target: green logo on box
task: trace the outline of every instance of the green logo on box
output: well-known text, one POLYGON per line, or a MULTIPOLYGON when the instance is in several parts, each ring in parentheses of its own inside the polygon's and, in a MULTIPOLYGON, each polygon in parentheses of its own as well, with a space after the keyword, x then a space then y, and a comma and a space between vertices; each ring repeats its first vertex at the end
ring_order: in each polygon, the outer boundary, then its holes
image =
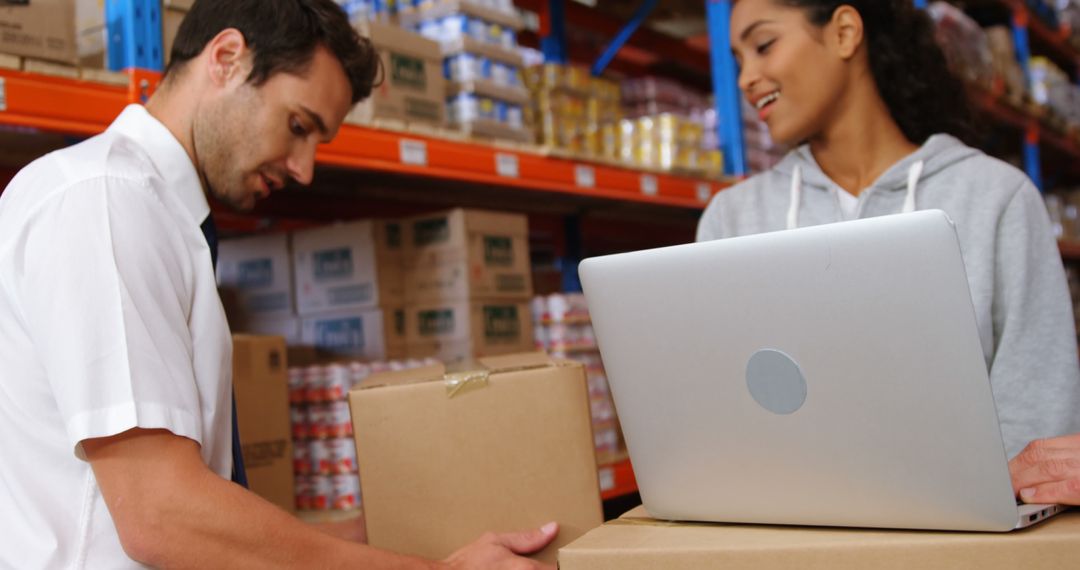
POLYGON ((433 310, 421 311, 418 316, 419 323, 419 331, 422 336, 435 336, 449 334, 453 332, 454 328, 454 318, 452 309, 437 309, 433 310))
POLYGON ((402 244, 402 235, 401 225, 398 223, 387 223, 385 226, 385 238, 387 246, 391 248, 400 248, 402 244))
POLYGON ((414 246, 425 246, 437 243, 448 241, 450 236, 449 221, 446 217, 436 218, 418 221, 414 223, 414 246))
POLYGON ((351 250, 347 248, 317 251, 313 252, 314 276, 317 280, 350 277, 353 273, 353 265, 351 255, 351 250))
POLYGON ((512 238, 501 236, 484 236, 483 240, 484 250, 485 264, 489 266, 512 266, 514 260, 512 244, 512 238))
POLYGON ((395 53, 390 54, 391 79, 393 84, 421 90, 425 90, 427 85, 426 80, 425 64, 424 60, 395 53))
POLYGON ((484 337, 487 341, 515 341, 520 338, 521 328, 517 306, 513 305, 505 306, 483 306, 484 337))
POLYGON ((241 288, 257 288, 271 286, 273 279, 272 266, 272 262, 270 258, 262 258, 243 261, 238 264, 238 283, 241 288))

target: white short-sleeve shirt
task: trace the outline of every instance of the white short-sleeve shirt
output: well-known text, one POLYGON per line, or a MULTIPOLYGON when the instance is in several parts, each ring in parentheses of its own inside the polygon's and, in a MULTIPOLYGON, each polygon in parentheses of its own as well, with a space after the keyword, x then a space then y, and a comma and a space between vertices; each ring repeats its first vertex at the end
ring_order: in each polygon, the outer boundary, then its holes
POLYGON ((198 442, 206 465, 225 478, 231 471, 231 347, 228 327, 216 288, 209 248, 199 226, 210 211, 193 164, 178 140, 140 105, 130 105, 103 134, 38 159, 19 172, 0 197, 0 451, 0 568, 119 568, 140 566, 127 557, 80 444, 83 440, 118 434, 132 428, 161 428, 198 442))

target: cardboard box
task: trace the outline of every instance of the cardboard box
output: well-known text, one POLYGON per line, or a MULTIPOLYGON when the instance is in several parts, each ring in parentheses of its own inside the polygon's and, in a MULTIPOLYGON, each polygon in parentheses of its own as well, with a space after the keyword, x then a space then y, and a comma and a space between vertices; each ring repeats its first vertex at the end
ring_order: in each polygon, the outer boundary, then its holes
POLYGON ((406 344, 404 331, 405 310, 400 308, 337 311, 304 317, 301 322, 300 344, 314 347, 322 353, 331 356, 347 356, 371 360, 382 360, 404 357, 406 344))
POLYGON ((442 65, 442 54, 439 44, 402 28, 377 22, 364 22, 364 29, 357 29, 364 35, 370 37, 379 54, 383 68, 384 82, 374 90, 371 97, 357 105, 347 117, 346 122, 360 124, 369 124, 378 119, 388 119, 442 126, 445 121, 445 82, 442 65))
POLYGON ((406 336, 409 356, 416 358, 433 357, 446 362, 455 362, 474 357, 499 355, 533 350, 535 346, 531 311, 528 301, 462 301, 416 305, 406 307, 406 336))
POLYGON ((336 310, 349 310, 404 304, 401 264, 401 228, 397 221, 377 221, 367 220, 333 225, 294 233, 292 242, 298 315, 307 315, 336 310))
POLYGON ((284 338, 288 346, 301 345, 301 319, 294 316, 282 316, 280 317, 256 317, 241 321, 236 325, 230 325, 234 332, 256 335, 277 336, 284 338))
POLYGON ((249 319, 274 316, 289 316, 294 314, 291 258, 288 234, 279 233, 235 239, 222 240, 219 245, 217 272, 218 284, 223 296, 231 296, 238 320, 245 322, 249 319))
POLYGON ((293 456, 288 398, 286 348, 284 340, 280 337, 233 335, 233 386, 236 399, 237 418, 246 471, 251 490, 289 512, 294 511, 294 491, 293 456))
POLYGON ((411 218, 404 221, 405 239, 405 298, 410 303, 471 299, 526 299, 532 297, 531 269, 528 244, 528 221, 525 215, 477 210, 454 209, 450 211, 411 218))
POLYGON ((196 0, 162 0, 163 7, 186 11, 191 9, 195 1, 196 0))
POLYGON ((483 371, 447 376, 441 365, 371 376, 349 393, 369 542, 373 546, 439 560, 488 531, 535 528, 554 519, 562 525, 557 541, 535 557, 550 564, 555 561, 556 550, 602 522, 596 463, 593 455, 584 369, 578 363, 554 362, 541 352, 481 360, 483 371))
POLYGON ((0 52, 22 56, 70 64, 77 63, 77 52, 75 4, 69 0, 32 0, 25 4, 0 4, 0 52))
POLYGON ((79 66, 103 69, 105 66, 105 58, 107 34, 104 16, 104 0, 75 0, 76 47, 79 66))
POLYGON ((650 519, 643 508, 639 507, 585 535, 559 551, 559 570, 630 570, 663 568, 667 570, 722 568, 763 570, 797 568, 802 570, 885 569, 935 569, 976 568, 983 570, 1012 570, 1016 568, 1071 568, 1080 560, 1080 512, 1068 512, 1029 529, 1007 533, 979 533, 869 530, 855 529, 668 522, 650 519))

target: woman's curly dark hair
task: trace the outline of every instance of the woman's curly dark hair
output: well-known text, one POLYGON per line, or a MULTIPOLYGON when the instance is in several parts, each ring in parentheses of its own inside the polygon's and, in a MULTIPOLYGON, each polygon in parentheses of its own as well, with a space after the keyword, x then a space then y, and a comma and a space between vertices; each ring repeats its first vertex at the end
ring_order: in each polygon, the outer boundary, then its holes
POLYGON ((920 145, 934 133, 948 133, 971 144, 975 136, 964 84, 950 72, 944 53, 935 41, 933 24, 926 12, 914 8, 912 0, 777 0, 783 4, 803 9, 811 23, 820 28, 829 22, 837 8, 847 5, 859 11, 864 23, 864 37, 867 41, 870 68, 877 87, 892 116, 908 140, 920 145))

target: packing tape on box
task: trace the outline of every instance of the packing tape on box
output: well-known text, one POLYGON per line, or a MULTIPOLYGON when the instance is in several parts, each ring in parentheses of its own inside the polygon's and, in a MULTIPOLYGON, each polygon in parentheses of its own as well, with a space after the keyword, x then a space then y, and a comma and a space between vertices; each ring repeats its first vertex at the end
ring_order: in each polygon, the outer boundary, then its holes
POLYGON ((446 387, 448 398, 453 398, 468 392, 487 387, 489 382, 489 371, 485 370, 476 370, 467 372, 448 374, 444 375, 444 383, 446 387))

